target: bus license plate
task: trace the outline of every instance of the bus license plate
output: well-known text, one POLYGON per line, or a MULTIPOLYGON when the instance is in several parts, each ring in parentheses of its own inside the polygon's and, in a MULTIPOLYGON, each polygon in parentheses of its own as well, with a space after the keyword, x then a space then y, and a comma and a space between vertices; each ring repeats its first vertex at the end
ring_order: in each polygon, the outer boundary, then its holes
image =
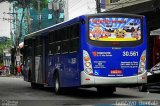
POLYGON ((111 70, 111 74, 122 74, 122 70, 111 70))

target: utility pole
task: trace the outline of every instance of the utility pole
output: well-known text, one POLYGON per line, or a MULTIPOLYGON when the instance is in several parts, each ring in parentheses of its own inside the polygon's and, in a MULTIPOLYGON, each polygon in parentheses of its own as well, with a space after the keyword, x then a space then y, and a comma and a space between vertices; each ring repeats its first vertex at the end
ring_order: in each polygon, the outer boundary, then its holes
POLYGON ((56 24, 59 23, 59 2, 57 1, 52 1, 52 7, 54 15, 54 19, 56 24))
POLYGON ((100 0, 96 0, 96 5, 97 13, 101 13, 100 0))
POLYGON ((27 7, 27 21, 28 31, 28 35, 31 31, 30 26, 31 25, 30 14, 30 9, 31 8, 27 7))
POLYGON ((20 45, 19 44, 19 39, 18 41, 19 33, 18 20, 18 13, 17 12, 15 13, 16 17, 16 46, 20 45))
POLYGON ((40 5, 40 1, 39 0, 37 1, 38 3, 38 28, 40 31, 41 27, 41 18, 40 7, 41 9, 40 5))

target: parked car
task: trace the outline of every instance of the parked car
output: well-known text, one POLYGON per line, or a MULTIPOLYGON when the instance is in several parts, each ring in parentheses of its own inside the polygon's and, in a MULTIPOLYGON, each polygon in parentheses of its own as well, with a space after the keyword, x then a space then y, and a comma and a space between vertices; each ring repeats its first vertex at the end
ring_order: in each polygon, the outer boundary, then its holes
POLYGON ((2 70, 0 70, 0 75, 2 75, 2 70))
POLYGON ((160 87, 160 62, 158 63, 150 69, 147 73, 147 84, 140 86, 138 88, 140 92, 144 92, 148 90, 146 89, 149 89, 153 86, 158 86, 159 85, 160 87))
POLYGON ((128 24, 124 26, 123 30, 125 30, 127 32, 134 32, 136 28, 138 31, 139 29, 138 23, 134 22, 132 22, 128 23, 128 24))
POLYGON ((0 75, 2 75, 5 69, 5 66, 0 66, 0 75))

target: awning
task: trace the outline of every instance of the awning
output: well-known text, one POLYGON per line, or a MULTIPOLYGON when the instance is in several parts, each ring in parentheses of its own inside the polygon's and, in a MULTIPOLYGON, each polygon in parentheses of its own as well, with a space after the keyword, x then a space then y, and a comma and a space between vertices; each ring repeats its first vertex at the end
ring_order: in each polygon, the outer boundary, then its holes
POLYGON ((160 27, 159 29, 151 31, 150 30, 150 34, 151 36, 158 35, 160 36, 160 27))

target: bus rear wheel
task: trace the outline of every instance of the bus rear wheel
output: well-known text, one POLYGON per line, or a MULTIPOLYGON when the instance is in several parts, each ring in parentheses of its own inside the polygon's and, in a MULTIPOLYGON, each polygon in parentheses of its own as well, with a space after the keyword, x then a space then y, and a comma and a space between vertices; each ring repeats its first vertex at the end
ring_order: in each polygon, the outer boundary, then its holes
POLYGON ((54 82, 54 89, 56 94, 58 95, 62 93, 62 88, 60 86, 60 82, 59 77, 57 72, 54 77, 55 77, 54 82))
POLYGON ((31 83, 31 87, 34 89, 39 88, 43 88, 45 86, 43 84, 39 84, 32 82, 31 83))
POLYGON ((140 85, 142 86, 138 86, 139 93, 140 92, 147 92, 147 87, 144 85, 140 85))
POLYGON ((32 89, 38 88, 37 87, 36 83, 31 82, 31 85, 32 89))
POLYGON ((112 95, 116 90, 116 88, 114 87, 97 87, 97 92, 101 95, 112 95))

